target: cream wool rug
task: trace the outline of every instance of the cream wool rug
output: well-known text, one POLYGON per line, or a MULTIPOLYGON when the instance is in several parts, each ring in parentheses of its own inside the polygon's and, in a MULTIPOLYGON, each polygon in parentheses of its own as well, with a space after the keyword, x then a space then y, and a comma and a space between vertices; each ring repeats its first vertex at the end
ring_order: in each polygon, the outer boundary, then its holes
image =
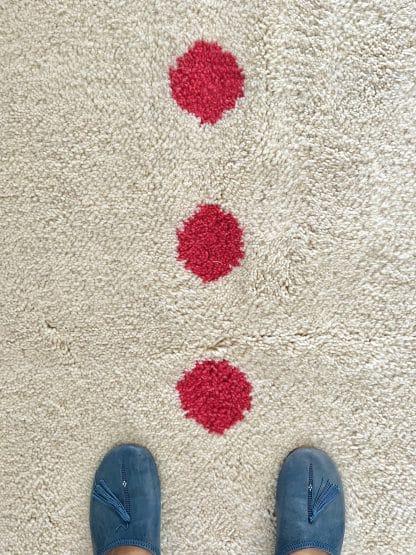
MULTIPOLYGON (((348 507, 344 555, 415 554, 414 381, 415 129, 416 5, 405 0, 205 1, 197 2, 118 0, 51 1, 17 0, 0 6, 1 228, 1 503, 0 554, 91 554, 88 519, 90 487, 96 465, 110 446, 125 441, 144 444, 154 453, 160 469, 163 499, 163 555, 272 555, 274 547, 274 487, 278 468, 289 450, 304 444, 322 447, 336 459, 343 476, 348 507), (198 361, 227 361, 252 388, 238 422, 221 433, 209 433, 203 425, 185 415, 176 385, 198 361), (180 58, 197 42, 218 47, 213 56, 225 56, 230 92, 209 112, 217 122, 203 122, 175 99, 170 80, 180 58), (187 266, 186 255, 195 256, 206 277, 221 261, 205 274, 208 253, 203 240, 178 261, 178 237, 203 205, 233 219, 235 257, 219 278, 205 281, 187 266)), ((185 102, 192 104, 195 83, 189 85, 185 102)), ((215 242, 216 228, 208 226, 206 237, 215 242)))

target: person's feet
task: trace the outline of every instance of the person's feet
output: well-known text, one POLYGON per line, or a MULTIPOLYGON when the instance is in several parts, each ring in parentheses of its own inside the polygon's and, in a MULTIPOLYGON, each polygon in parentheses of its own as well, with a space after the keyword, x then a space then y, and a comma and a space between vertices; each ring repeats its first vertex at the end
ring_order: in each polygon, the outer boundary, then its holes
POLYGON ((131 546, 124 546, 122 547, 116 548, 110 551, 108 555, 149 555, 150 553, 149 551, 139 548, 131 546))
POLYGON ((311 448, 300 448, 290 453, 283 463, 278 479, 276 501, 277 523, 277 536, 276 555, 340 555, 343 541, 345 522, 344 499, 341 479, 334 463, 323 451, 311 448))
POLYGON ((149 555, 150 553, 149 551, 139 548, 131 546, 124 546, 122 547, 116 548, 110 551, 108 555, 149 555))
POLYGON ((327 555, 327 552, 322 551, 322 550, 311 548, 312 549, 306 548, 308 549, 304 549, 294 552, 292 552, 291 555, 327 555))
MULTIPOLYGON (((160 485, 156 466, 152 456, 145 448, 130 444, 116 447, 105 456, 96 473, 91 498, 90 521, 94 555, 160 555, 160 485)), ((340 555, 344 532, 344 500, 341 480, 335 465, 325 452, 315 449, 298 449, 289 454, 283 464, 278 481, 276 503, 278 517, 276 555, 340 555)))
POLYGON ((95 475, 90 505, 90 524, 94 555, 134 555, 160 555, 160 485, 156 465, 152 456, 145 448, 130 444, 126 444, 114 448, 107 453, 98 468, 95 475))

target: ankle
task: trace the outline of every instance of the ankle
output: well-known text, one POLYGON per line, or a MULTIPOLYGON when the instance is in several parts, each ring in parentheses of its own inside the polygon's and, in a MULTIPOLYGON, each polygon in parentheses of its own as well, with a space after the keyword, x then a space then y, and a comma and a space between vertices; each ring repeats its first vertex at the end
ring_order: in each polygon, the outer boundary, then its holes
POLYGON ((293 552, 289 555, 328 555, 328 553, 319 549, 311 548, 307 548, 305 549, 299 550, 295 552, 293 552))
POLYGON ((150 552, 144 549, 134 546, 120 546, 110 551, 108 555, 151 555, 150 552))

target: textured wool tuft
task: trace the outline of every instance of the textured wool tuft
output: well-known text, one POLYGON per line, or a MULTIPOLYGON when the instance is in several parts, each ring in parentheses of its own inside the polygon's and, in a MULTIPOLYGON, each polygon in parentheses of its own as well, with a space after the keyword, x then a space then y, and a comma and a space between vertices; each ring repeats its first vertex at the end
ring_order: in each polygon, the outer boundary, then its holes
POLYGON ((238 65, 235 56, 229 52, 224 52, 220 45, 203 41, 196 41, 194 45, 182 56, 177 61, 177 68, 170 68, 170 79, 172 95, 180 107, 200 118, 201 123, 215 124, 222 116, 224 111, 233 109, 238 98, 243 97, 244 72, 238 65))
POLYGON ((182 408, 186 413, 187 418, 192 418, 212 433, 222 434, 228 429, 244 418, 244 412, 251 409, 251 393, 252 387, 245 375, 237 368, 230 365, 228 361, 213 361, 198 362, 191 371, 186 372, 182 380, 178 382, 177 387, 179 394, 182 408))
POLYGON ((233 268, 240 265, 240 261, 244 257, 243 242, 243 231, 233 214, 225 212, 219 205, 201 205, 194 215, 184 222, 183 229, 177 229, 178 245, 178 261, 185 261, 185 268, 191 271, 205 282, 214 281, 230 273, 233 268))

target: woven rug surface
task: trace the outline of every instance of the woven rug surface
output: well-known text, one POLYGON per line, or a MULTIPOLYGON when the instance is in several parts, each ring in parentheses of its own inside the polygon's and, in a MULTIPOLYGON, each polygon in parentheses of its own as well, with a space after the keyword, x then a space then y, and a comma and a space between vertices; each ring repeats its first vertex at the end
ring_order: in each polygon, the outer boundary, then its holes
POLYGON ((414 554, 416 521, 414 448, 415 278, 416 6, 406 0, 241 0, 165 1, 109 0, 4 2, 0 8, 0 114, 1 174, 0 178, 1 488, 0 553, 5 554, 91 554, 88 518, 93 471, 107 450, 119 442, 134 442, 150 448, 160 469, 163 503, 162 552, 166 555, 272 555, 275 541, 275 478, 286 453, 301 444, 323 448, 336 460, 343 477, 348 509, 344 555, 414 554))

